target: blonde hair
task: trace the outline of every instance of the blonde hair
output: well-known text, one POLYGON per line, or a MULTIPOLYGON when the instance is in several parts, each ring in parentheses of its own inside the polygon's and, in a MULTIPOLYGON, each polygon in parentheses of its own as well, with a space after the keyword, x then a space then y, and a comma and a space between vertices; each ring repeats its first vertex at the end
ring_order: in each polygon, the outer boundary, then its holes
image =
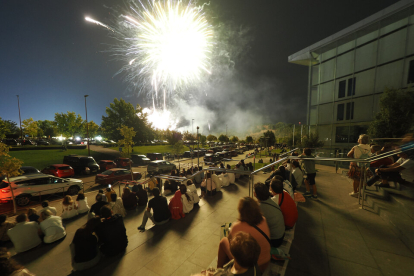
POLYGON ((361 144, 369 144, 369 136, 365 134, 361 134, 359 137, 359 139, 361 142, 361 144))
POLYGON ((63 200, 62 204, 65 205, 71 205, 73 202, 73 200, 71 196, 67 195, 66 195, 63 200))

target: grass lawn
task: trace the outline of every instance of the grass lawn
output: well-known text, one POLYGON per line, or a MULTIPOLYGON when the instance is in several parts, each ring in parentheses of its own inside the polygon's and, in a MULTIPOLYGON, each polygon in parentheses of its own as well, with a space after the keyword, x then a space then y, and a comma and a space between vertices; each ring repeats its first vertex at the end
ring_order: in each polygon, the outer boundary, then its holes
MULTIPOLYGON (((23 166, 32 166, 40 170, 52 164, 61 164, 65 155, 73 154, 84 155, 88 155, 88 149, 69 149, 66 151, 60 150, 38 150, 16 151, 11 151, 9 152, 12 157, 15 157, 23 161, 23 166)), ((106 159, 114 160, 114 156, 92 151, 91 150, 91 154, 98 163, 100 159, 101 160, 106 159)))

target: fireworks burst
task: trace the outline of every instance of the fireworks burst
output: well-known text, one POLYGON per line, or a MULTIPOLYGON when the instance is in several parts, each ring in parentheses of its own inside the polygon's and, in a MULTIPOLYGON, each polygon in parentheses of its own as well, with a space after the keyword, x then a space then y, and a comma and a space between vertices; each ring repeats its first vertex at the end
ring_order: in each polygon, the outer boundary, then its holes
POLYGON ((147 110, 148 118, 155 128, 162 129, 170 128, 177 124, 171 117, 171 113, 167 110, 168 98, 178 91, 183 91, 187 88, 200 82, 204 76, 211 73, 210 56, 213 44, 212 40, 213 34, 212 29, 205 18, 201 8, 193 6, 191 2, 186 6, 180 1, 162 1, 156 2, 151 0, 130 2, 129 12, 118 17, 120 20, 115 27, 110 27, 89 17, 84 19, 104 27, 111 31, 113 36, 119 43, 112 48, 115 55, 125 61, 125 65, 117 73, 126 73, 126 79, 132 87, 140 92, 146 91, 152 94, 153 110, 147 110), (157 111, 156 107, 163 108, 162 112, 157 111))

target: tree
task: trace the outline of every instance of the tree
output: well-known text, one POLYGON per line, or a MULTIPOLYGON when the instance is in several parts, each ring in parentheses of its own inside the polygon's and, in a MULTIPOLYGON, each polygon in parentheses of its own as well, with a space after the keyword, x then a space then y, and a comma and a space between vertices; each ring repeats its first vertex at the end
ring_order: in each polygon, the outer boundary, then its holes
POLYGON ((180 160, 180 157, 181 155, 184 151, 184 144, 182 140, 181 140, 177 142, 173 145, 172 153, 178 157, 178 160, 180 160))
POLYGON ((0 139, 1 139, 5 138, 7 134, 10 134, 18 136, 20 135, 20 129, 18 128, 16 123, 10 120, 2 120, 1 116, 0 118, 0 139))
POLYGON ((136 133, 134 140, 135 143, 142 143, 151 140, 153 140, 154 134, 150 124, 148 123, 147 116, 143 111, 140 105, 137 105, 136 108, 130 103, 125 102, 122 98, 119 100, 115 98, 113 103, 110 103, 110 107, 106 107, 105 113, 106 111, 107 116, 102 116, 102 120, 101 127, 104 134, 110 139, 115 140, 119 140, 122 138, 120 134, 117 130, 118 127, 122 125, 132 127, 136 133))
MULTIPOLYGON (((22 164, 24 162, 16 158, 9 155, 9 148, 6 144, 0 143, 0 173, 7 176, 7 182, 10 183, 9 177, 20 175, 22 172, 20 169, 22 164)), ((14 194, 12 187, 9 187, 12 194, 12 198, 14 210, 14 214, 16 214, 17 210, 14 194)))
POLYGON ((179 141, 182 140, 182 134, 180 132, 172 130, 166 130, 165 135, 166 139, 170 145, 173 145, 179 141))
POLYGON ((188 131, 187 131, 183 133, 183 140, 188 140, 192 141, 196 140, 196 139, 195 135, 192 134, 188 131))
POLYGON ((380 110, 375 117, 375 120, 370 125, 368 129, 369 135, 376 138, 392 138, 401 137, 414 130, 414 93, 411 88, 407 89, 386 89, 384 93, 381 95, 380 102, 380 110))
POLYGON ((1 118, 0 116, 0 139, 6 138, 5 137, 6 134, 9 130, 6 124, 1 118))
POLYGON ((199 143, 200 141, 201 145, 205 145, 206 143, 207 137, 203 135, 199 135, 199 143))
POLYGON ((55 113, 55 121, 59 134, 63 135, 67 137, 74 137, 76 133, 77 134, 81 134, 82 130, 82 125, 83 121, 81 116, 78 114, 77 116, 75 112, 69 112, 69 110, 66 114, 64 113, 55 113))
MULTIPOLYGON (((269 130, 265 132, 264 135, 265 138, 269 138, 267 140, 267 146, 273 146, 276 142, 276 140, 274 132, 270 130, 269 130)), ((264 144, 265 146, 266 144, 266 140, 264 144)))
POLYGON ((44 120, 39 120, 37 121, 38 129, 38 137, 47 136, 48 138, 57 136, 57 127, 55 122, 54 121, 44 120))
POLYGON ((93 121, 89 121, 86 125, 86 119, 83 123, 82 128, 82 132, 83 136, 86 136, 89 132, 89 137, 95 137, 97 134, 99 129, 99 125, 98 125, 93 121), (88 128, 87 130, 87 126, 88 124, 88 128))
POLYGON ((236 136, 232 136, 230 139, 231 142, 235 143, 239 141, 239 138, 236 136))
POLYGON ((228 139, 227 135, 221 134, 218 138, 219 141, 222 142, 228 142, 229 138, 228 139))
POLYGON ((252 136, 246 136, 246 140, 245 138, 246 143, 250 144, 253 143, 253 139, 252 136))
POLYGON ((22 127, 24 128, 24 132, 33 138, 33 136, 37 134, 38 130, 38 126, 36 121, 33 120, 33 118, 29 118, 22 121, 22 127))
POLYGON ((217 137, 213 135, 210 134, 206 137, 207 141, 211 142, 212 141, 217 141, 217 137))
POLYGON ((122 156, 127 157, 129 157, 131 152, 132 152, 132 146, 134 145, 133 138, 135 137, 136 133, 133 129, 131 126, 131 128, 126 126, 121 126, 121 127, 117 129, 120 133, 120 135, 124 138, 120 140, 117 142, 127 150, 125 151, 124 149, 122 152, 122 156))
POLYGON ((317 132, 315 133, 311 132, 309 136, 308 135, 304 135, 301 144, 300 142, 301 147, 306 148, 318 148, 323 147, 324 143, 323 141, 319 140, 319 136, 317 132))

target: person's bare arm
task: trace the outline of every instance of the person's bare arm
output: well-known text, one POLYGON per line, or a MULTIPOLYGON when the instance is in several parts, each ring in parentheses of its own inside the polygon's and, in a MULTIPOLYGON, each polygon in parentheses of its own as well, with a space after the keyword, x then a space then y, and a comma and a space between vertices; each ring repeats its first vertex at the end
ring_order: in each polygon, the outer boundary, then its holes
POLYGON ((353 158, 354 156, 354 154, 355 148, 353 148, 348 152, 347 157, 349 158, 353 158))
POLYGON ((380 174, 382 172, 399 172, 405 169, 405 168, 400 166, 399 164, 398 166, 385 168, 380 168, 375 171, 380 174))

